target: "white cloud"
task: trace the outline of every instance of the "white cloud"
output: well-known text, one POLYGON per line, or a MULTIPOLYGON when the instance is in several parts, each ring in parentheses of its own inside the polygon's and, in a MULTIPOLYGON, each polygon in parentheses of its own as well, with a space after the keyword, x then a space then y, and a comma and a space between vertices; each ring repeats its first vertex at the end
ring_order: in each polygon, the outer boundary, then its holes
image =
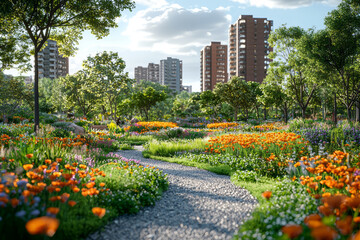
POLYGON ((122 34, 128 36, 131 42, 129 48, 133 50, 158 52, 175 55, 189 56, 194 55, 204 46, 210 44, 211 41, 222 41, 227 42, 228 27, 231 22, 231 17, 227 12, 228 8, 220 8, 213 10, 204 7, 193 9, 186 9, 177 4, 173 4, 164 6, 160 8, 149 8, 145 10, 139 11, 133 17, 129 19, 127 28, 122 34))
POLYGON ((276 8, 291 9, 308 6, 317 3, 333 5, 335 5, 339 4, 342 0, 232 0, 233 2, 237 2, 241 4, 248 4, 252 6, 261 7, 276 8))

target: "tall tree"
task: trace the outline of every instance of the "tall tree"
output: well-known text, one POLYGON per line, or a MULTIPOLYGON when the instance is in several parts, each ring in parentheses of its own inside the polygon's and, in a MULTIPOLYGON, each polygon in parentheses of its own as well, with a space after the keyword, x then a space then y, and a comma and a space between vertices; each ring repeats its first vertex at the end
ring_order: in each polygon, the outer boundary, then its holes
POLYGON ((159 91, 154 89, 153 87, 148 87, 144 89, 136 92, 132 94, 132 100, 136 108, 139 109, 140 113, 144 115, 146 120, 150 119, 149 118, 149 112, 151 108, 152 107, 156 105, 156 103, 163 101, 167 98, 167 94, 163 91, 159 91))
POLYGON ((248 99, 250 91, 249 85, 246 82, 246 81, 240 78, 235 76, 230 79, 227 83, 219 83, 215 85, 214 93, 222 100, 220 101, 226 102, 233 107, 234 111, 234 120, 237 121, 237 116, 239 112, 240 108, 242 108, 246 111, 248 109, 252 106, 252 102, 248 99))
POLYGON ((80 110, 85 118, 94 108, 99 96, 97 94, 95 91, 95 83, 94 78, 88 75, 83 71, 80 71, 73 75, 68 75, 65 77, 59 78, 59 83, 61 86, 61 91, 63 94, 63 98, 65 105, 67 109, 73 109, 80 110))
POLYGON ((321 64, 326 70, 333 75, 328 77, 327 85, 332 87, 334 94, 334 98, 335 104, 338 96, 347 109, 347 114, 349 121, 351 118, 351 109, 358 100, 360 92, 360 73, 359 69, 360 43, 360 7, 352 4, 348 1, 344 1, 339 4, 338 8, 329 13, 325 20, 326 29, 315 32, 304 43, 304 49, 310 57, 321 64))
POLYGON ((301 27, 290 27, 282 26, 274 31, 269 38, 269 43, 275 49, 273 53, 270 54, 270 58, 274 59, 270 67, 271 68, 279 68, 279 72, 283 75, 281 86, 282 85, 286 88, 302 110, 302 116, 304 119, 306 110, 318 86, 316 79, 309 73, 308 68, 311 67, 310 62, 300 54, 298 47, 299 43, 307 33, 301 27))
POLYGON ((38 67, 38 54, 44 46, 47 40, 49 39, 56 40, 60 47, 60 52, 67 56, 71 55, 76 49, 76 45, 81 38, 83 30, 90 30, 96 37, 101 38, 109 34, 109 29, 117 26, 117 20, 121 15, 121 11, 127 9, 131 10, 134 6, 133 0, 83 0, 81 1, 67 0, 3 0, 0 3, 0 33, 3 37, 6 30, 11 29, 14 36, 17 44, 25 43, 31 43, 32 47, 31 51, 34 55, 34 61, 35 75, 34 79, 35 131, 37 132, 39 125, 39 95, 38 82, 39 78, 38 67))
POLYGON ((96 91, 100 97, 101 103, 110 114, 113 120, 117 122, 117 107, 123 99, 119 98, 119 95, 127 93, 126 89, 128 89, 133 81, 133 80, 128 77, 128 73, 124 72, 126 65, 122 58, 118 57, 118 53, 104 51, 104 52, 96 54, 94 57, 89 57, 84 61, 83 65, 85 73, 95 81, 94 87, 96 88, 96 91))

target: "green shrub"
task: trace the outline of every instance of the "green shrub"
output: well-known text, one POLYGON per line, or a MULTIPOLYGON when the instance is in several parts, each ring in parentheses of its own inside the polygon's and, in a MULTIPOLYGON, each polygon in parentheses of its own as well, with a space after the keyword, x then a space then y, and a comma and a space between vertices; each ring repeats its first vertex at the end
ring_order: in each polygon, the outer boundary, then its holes
MULTIPOLYGON (((263 204, 253 212, 252 218, 245 222, 240 228, 239 232, 234 239, 245 239, 250 240, 265 239, 269 240, 278 239, 288 239, 286 238, 281 238, 282 234, 281 229, 285 224, 301 224, 306 216, 317 211, 317 200, 313 198, 307 193, 305 188, 299 183, 288 180, 284 180, 272 193, 270 200, 263 204)), ((309 237, 304 239, 310 239, 309 237)))
POLYGON ((66 138, 71 137, 71 135, 72 135, 70 131, 65 129, 60 128, 56 128, 55 130, 50 133, 50 137, 66 138))
POLYGON ((254 171, 242 170, 237 170, 232 176, 234 180, 241 181, 252 182, 256 182, 258 181, 260 177, 258 173, 254 171))

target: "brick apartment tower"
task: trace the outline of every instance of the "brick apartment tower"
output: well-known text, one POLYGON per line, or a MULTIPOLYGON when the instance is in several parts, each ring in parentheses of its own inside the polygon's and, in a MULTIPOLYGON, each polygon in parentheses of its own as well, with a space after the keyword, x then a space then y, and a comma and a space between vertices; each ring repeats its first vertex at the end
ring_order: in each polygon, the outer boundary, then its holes
POLYGON ((39 78, 44 78, 57 79, 55 78, 66 76, 69 72, 69 59, 64 57, 63 56, 59 54, 57 45, 56 41, 50 40, 47 41, 47 45, 40 53, 39 51, 38 60, 39 78))
POLYGON ((211 42, 211 46, 206 46, 201 50, 200 55, 200 68, 201 88, 201 92, 208 90, 212 91, 217 83, 222 82, 227 82, 228 78, 227 63, 227 45, 222 45, 221 42, 211 42))
POLYGON ((241 15, 236 23, 230 25, 229 34, 229 45, 230 73, 230 77, 237 76, 242 76, 247 81, 261 82, 265 79, 269 65, 271 60, 268 57, 269 52, 273 49, 269 46, 268 39, 274 22, 265 18, 255 18, 251 15, 241 15))

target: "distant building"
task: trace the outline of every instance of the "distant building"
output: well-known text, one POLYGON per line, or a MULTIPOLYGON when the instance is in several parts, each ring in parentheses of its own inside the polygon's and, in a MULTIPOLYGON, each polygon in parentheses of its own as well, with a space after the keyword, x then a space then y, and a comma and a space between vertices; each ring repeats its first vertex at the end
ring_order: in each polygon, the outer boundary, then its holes
POLYGON ((155 83, 159 83, 159 64, 151 63, 148 64, 147 73, 147 81, 150 81, 155 83))
POLYGON ((230 25, 229 33, 230 73, 230 77, 237 76, 241 76, 247 81, 262 82, 266 76, 270 61, 267 54, 273 49, 269 46, 268 39, 274 22, 265 18, 255 18, 251 15, 241 15, 235 23, 230 25))
POLYGON ((201 92, 208 90, 212 91, 217 83, 222 82, 222 83, 227 82, 228 78, 227 63, 227 45, 223 45, 219 42, 211 42, 211 46, 206 46, 201 50, 200 55, 200 68, 201 88, 201 92))
POLYGON ((160 79, 160 84, 168 86, 170 90, 171 89, 177 92, 181 92, 182 80, 182 61, 178 59, 169 57, 168 58, 160 61, 160 68, 159 73, 160 79))
POLYGON ((188 86, 182 86, 181 91, 185 91, 189 93, 192 93, 192 86, 190 85, 188 86))
POLYGON ((140 80, 147 80, 148 76, 148 68, 140 66, 139 66, 135 68, 134 73, 134 77, 135 79, 139 84, 140 80))
POLYGON ((69 59, 61 56, 58 51, 58 47, 57 46, 56 41, 50 40, 47 41, 47 45, 38 55, 38 60, 39 78, 47 78, 54 79, 59 77, 66 76, 69 72, 69 59))

